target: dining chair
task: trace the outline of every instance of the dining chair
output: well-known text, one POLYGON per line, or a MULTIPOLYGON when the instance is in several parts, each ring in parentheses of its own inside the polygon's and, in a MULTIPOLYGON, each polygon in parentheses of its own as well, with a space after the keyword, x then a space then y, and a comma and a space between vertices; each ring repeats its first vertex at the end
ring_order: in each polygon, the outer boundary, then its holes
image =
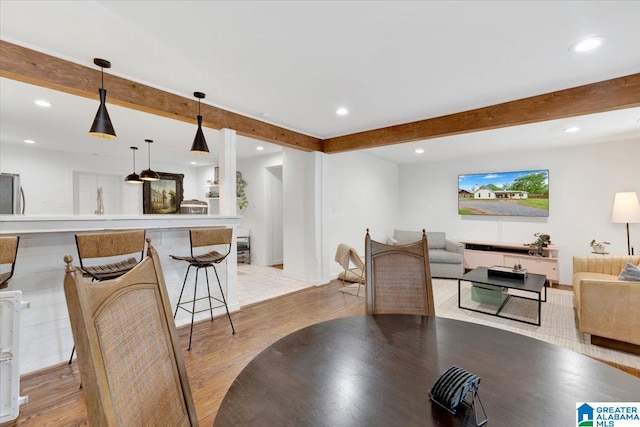
POLYGON ((96 282, 85 281, 82 270, 72 265, 73 256, 65 255, 66 270, 64 288, 73 336, 78 348, 78 360, 89 424, 97 426, 134 426, 151 425, 198 426, 198 421, 175 325, 171 313, 171 305, 158 255, 148 238, 147 256, 133 268, 118 278, 96 282))
POLYGON ((335 260, 343 269, 339 276, 345 286, 346 282, 357 283, 358 285, 356 296, 359 296, 360 292, 360 288, 364 285, 365 263, 354 248, 341 242, 336 251, 335 260), (351 267, 352 264, 355 267, 351 267))
POLYGON ((4 273, 0 274, 0 289, 8 288, 8 283, 14 274, 20 236, 2 236, 0 239, 0 265, 11 264, 9 270, 4 273))
MULTIPOLYGON (((93 281, 110 280, 121 276, 137 265, 143 259, 146 230, 134 230, 128 231, 76 234, 75 237, 81 273, 93 281)), ((68 364, 72 363, 75 350, 74 345, 68 364)))
POLYGON ((430 270, 427 236, 424 229, 420 241, 404 245, 390 245, 372 240, 368 228, 365 239, 365 262, 366 302, 367 314, 382 314, 386 313, 401 314, 413 314, 435 316, 432 282, 430 270))
POLYGON ((209 311, 213 322, 213 309, 224 306, 232 329, 232 335, 235 331, 216 266, 226 259, 230 252, 233 232, 233 228, 216 227, 214 228, 190 229, 191 256, 182 256, 170 255, 173 259, 185 261, 189 264, 186 271, 182 287, 174 313, 174 319, 179 309, 186 311, 191 314, 191 321, 188 350, 191 350, 194 319, 196 313, 209 311), (193 297, 187 301, 182 301, 183 296, 189 272, 192 267, 196 269, 193 297), (209 284, 208 268, 213 268, 219 286, 220 298, 212 296, 209 284), (205 269, 207 296, 199 297, 197 293, 198 281, 198 274, 201 269, 205 269), (205 299, 208 303, 208 308, 196 309, 196 303, 205 299), (213 247, 221 245, 225 247, 226 253, 217 252, 213 247), (194 249, 201 252, 197 255, 194 249), (212 305, 213 300, 217 305, 212 305))

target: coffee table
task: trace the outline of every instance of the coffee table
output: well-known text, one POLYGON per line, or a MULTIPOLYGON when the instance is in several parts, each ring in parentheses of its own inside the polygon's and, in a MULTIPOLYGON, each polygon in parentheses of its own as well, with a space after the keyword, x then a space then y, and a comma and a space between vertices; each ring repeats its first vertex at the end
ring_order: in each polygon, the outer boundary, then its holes
POLYGON ((528 273, 524 280, 515 279, 500 277, 488 276, 488 267, 479 267, 468 272, 458 279, 458 307, 463 309, 491 315, 538 326, 541 326, 541 306, 542 302, 546 302, 546 276, 538 274, 528 273), (503 288, 516 290, 538 295, 534 298, 509 293, 506 298, 494 313, 486 310, 480 310, 470 307, 463 307, 461 303, 461 281, 467 281, 472 283, 489 285, 493 287, 503 288), (534 322, 503 315, 501 312, 507 303, 511 298, 516 298, 534 301, 538 302, 538 311, 537 322, 534 322), (542 295, 544 292, 544 299, 542 295))

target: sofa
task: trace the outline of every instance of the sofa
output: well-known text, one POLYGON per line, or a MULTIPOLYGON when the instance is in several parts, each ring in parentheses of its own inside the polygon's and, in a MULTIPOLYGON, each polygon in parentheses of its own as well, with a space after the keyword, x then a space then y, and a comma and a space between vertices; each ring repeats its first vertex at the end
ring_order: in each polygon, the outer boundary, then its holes
POLYGON ((580 332, 591 335, 591 343, 616 349, 640 354, 640 281, 619 280, 618 277, 628 263, 635 265, 640 265, 640 256, 596 256, 580 257, 574 256, 573 261, 573 279, 574 299, 577 316, 578 326, 580 332))
MULTIPOLYGON (((428 244, 431 275, 434 278, 445 278, 456 279, 460 277, 464 274, 463 259, 463 245, 457 242, 447 239, 445 232, 426 232, 428 244)), ((422 231, 416 231, 394 230, 393 238, 388 239, 387 243, 400 245, 412 243, 421 240, 422 236, 422 231)))

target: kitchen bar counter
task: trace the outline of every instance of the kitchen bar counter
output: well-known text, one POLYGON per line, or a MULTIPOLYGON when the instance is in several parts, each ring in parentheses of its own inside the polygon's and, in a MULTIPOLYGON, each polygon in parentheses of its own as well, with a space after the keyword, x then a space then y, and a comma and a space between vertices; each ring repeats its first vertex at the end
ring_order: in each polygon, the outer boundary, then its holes
POLYGON ((95 231, 135 229, 185 229, 197 227, 205 227, 238 225, 241 216, 186 215, 175 214, 169 215, 148 215, 61 215, 56 216, 24 215, 0 215, 0 234, 16 234, 20 235, 38 233, 95 231))
MULTIPOLYGON (((174 309, 178 298, 187 266, 184 262, 173 260, 169 255, 188 255, 190 251, 189 228, 225 226, 235 228, 241 220, 241 216, 173 215, 100 215, 74 216, 0 215, 0 235, 20 235, 18 254, 14 275, 10 282, 8 290, 19 290, 23 292, 22 300, 31 302, 30 308, 22 310, 20 330, 20 375, 68 360, 73 344, 63 289, 65 265, 62 258, 69 253, 74 259, 74 265, 78 265, 75 233, 143 229, 159 255, 170 299, 174 309)), ((235 239, 226 261, 217 266, 231 312, 239 310, 237 291, 237 259, 235 239)), ((180 309, 175 324, 179 326, 190 323, 190 315, 180 309)), ((196 315, 196 320, 207 318, 208 313, 204 312, 196 315)), ((215 315, 225 314, 223 307, 213 311, 215 315)), ((213 293, 217 288, 214 278, 211 288, 213 293)), ((198 283, 204 283, 202 274, 198 283)), ((199 286, 198 290, 204 290, 205 286, 199 286)), ((195 277, 191 273, 189 282, 195 277)), ((194 346, 199 345, 196 337, 194 346)), ((192 285, 186 289, 193 289, 192 285)))

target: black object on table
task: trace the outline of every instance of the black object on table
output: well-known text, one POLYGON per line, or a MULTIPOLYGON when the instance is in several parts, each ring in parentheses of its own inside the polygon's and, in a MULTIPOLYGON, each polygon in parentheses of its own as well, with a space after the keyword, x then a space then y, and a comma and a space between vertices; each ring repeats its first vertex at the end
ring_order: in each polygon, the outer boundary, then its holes
POLYGON ((342 318, 324 322, 299 330, 274 343, 253 359, 236 378, 221 404, 215 422, 216 427, 235 426, 474 426, 476 421, 471 410, 459 410, 455 415, 429 400, 428 392, 442 373, 452 365, 460 366, 482 378, 482 402, 493 426, 575 426, 577 402, 637 401, 640 391, 640 379, 581 354, 525 336, 481 325, 444 318, 407 315, 373 315, 342 318))

